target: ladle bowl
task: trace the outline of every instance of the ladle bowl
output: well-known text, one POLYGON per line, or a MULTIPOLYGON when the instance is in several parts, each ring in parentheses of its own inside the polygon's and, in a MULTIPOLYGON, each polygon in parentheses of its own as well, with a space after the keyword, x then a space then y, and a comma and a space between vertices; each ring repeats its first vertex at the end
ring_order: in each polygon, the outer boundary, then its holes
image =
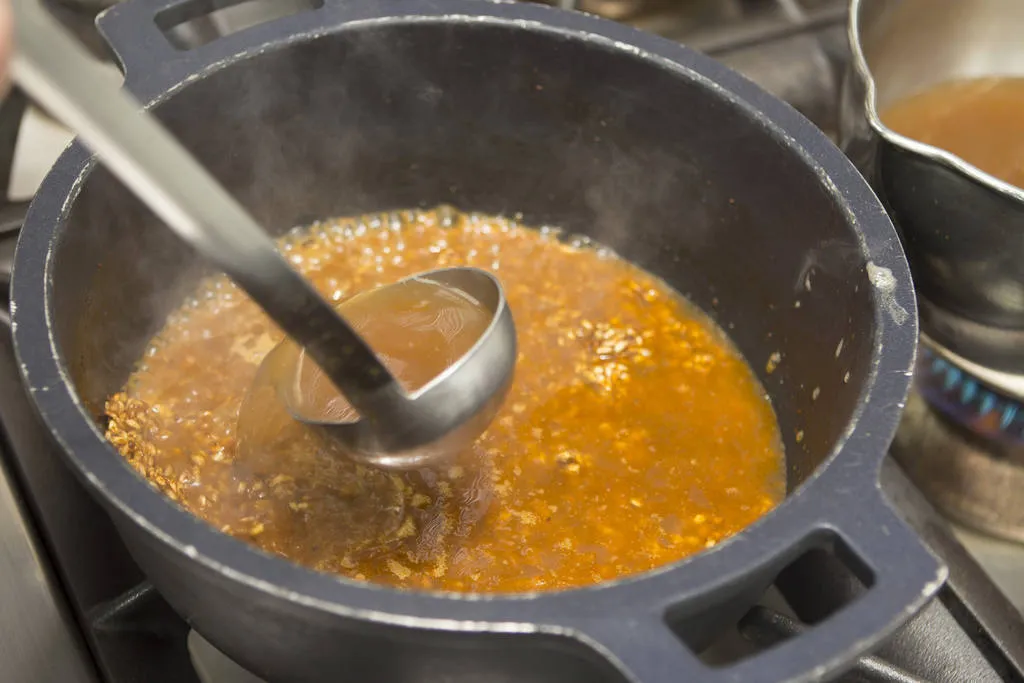
MULTIPOLYGON (((510 387, 517 354, 515 326, 499 280, 489 272, 473 267, 451 267, 424 272, 360 295, 366 297, 387 296, 384 292, 411 280, 432 283, 464 293, 492 315, 488 327, 472 347, 445 370, 426 384, 412 391, 403 391, 407 401, 396 405, 406 410, 389 416, 387 423, 377 425, 366 419, 343 421, 326 420, 303 411, 295 394, 296 381, 284 383, 277 387, 280 398, 293 419, 320 431, 342 447, 347 456, 362 462, 391 469, 408 469, 443 461, 465 448, 483 432, 493 419, 510 387)), ((286 375, 297 376, 298 368, 292 367, 286 375)))

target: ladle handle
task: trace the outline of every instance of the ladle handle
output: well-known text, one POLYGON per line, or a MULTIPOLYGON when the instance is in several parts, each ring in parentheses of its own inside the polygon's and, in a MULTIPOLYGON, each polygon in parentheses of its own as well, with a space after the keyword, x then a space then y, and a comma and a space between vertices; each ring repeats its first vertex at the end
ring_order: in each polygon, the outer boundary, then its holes
POLYGON ((364 419, 391 413, 406 400, 399 384, 360 337, 281 256, 271 238, 174 137, 129 95, 118 88, 76 41, 34 0, 13 2, 16 50, 11 65, 13 79, 28 95, 73 129, 113 173, 186 242, 221 269, 245 290, 288 335, 302 345, 364 419))

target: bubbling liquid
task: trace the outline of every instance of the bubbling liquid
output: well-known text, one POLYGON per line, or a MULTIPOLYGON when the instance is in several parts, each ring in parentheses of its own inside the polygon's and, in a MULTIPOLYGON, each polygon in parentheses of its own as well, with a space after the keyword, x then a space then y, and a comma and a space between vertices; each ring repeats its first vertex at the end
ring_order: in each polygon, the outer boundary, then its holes
MULTIPOLYGON (((134 468, 172 499, 224 532, 297 563, 350 578, 410 589, 508 593, 584 586, 649 570, 711 547, 747 526, 773 507, 785 492, 784 459, 778 425, 766 394, 739 353, 709 319, 659 279, 608 252, 559 240, 556 232, 534 230, 502 218, 437 209, 325 221, 283 242, 286 255, 330 301, 357 303, 351 296, 429 269, 452 266, 484 267, 500 278, 516 324, 519 351, 513 384, 492 425, 446 466, 390 473, 337 457, 278 408, 241 407, 247 391, 270 383, 254 381, 264 358, 284 338, 258 307, 224 277, 205 281, 152 342, 124 390, 109 399, 107 436, 134 468)), ((448 360, 424 350, 433 342, 447 349, 452 342, 442 333, 420 350, 441 368, 448 360)), ((400 351, 405 339, 378 339, 381 352, 400 351)), ((434 329, 454 330, 448 321, 434 329)))

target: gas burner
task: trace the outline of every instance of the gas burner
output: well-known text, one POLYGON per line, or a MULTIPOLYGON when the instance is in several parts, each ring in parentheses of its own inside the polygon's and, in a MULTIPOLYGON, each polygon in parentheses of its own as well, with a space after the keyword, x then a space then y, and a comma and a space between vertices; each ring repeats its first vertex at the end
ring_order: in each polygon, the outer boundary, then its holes
POLYGON ((969 527, 1009 540, 1024 542, 1024 506, 1020 502, 1019 492, 1024 485, 1024 408, 1021 400, 1024 377, 986 368, 956 355, 923 335, 915 377, 915 387, 908 403, 892 451, 914 483, 949 517, 969 527))
POLYGON ((934 409, 920 393, 915 390, 908 401, 892 452, 916 486, 947 516, 971 528, 1006 539, 1024 543, 1024 507, 1021 503, 1020 492, 1024 486, 1024 467, 1007 456, 997 443, 979 437, 934 409))
POLYGON ((1019 447, 1024 448, 1024 411, 1021 401, 998 388, 991 386, 969 369, 964 367, 964 363, 939 350, 934 344, 923 342, 921 346, 915 374, 917 389, 932 408, 957 425, 965 429, 979 438, 1007 448, 1019 447))

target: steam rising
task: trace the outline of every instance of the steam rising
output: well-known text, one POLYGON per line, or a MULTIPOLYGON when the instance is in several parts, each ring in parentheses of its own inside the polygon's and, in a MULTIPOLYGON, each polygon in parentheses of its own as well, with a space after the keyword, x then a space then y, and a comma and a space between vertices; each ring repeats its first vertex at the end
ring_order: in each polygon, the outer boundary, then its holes
MULTIPOLYGON (((663 109, 665 104, 640 98, 632 85, 642 73, 653 78, 641 90, 656 89, 670 78, 615 47, 571 45, 563 36, 523 27, 423 22, 392 26, 353 23, 332 35, 265 51, 218 67, 177 91, 154 111, 274 236, 327 216, 352 215, 445 203, 486 214, 521 215, 525 224, 563 226, 568 233, 583 233, 639 265, 667 277, 682 291, 705 288, 698 270, 681 268, 679 262, 712 249, 727 199, 707 178, 692 146, 691 111, 663 109), (666 138, 661 131, 677 127, 680 138, 666 138), (589 77, 607 67, 606 77, 589 77)), ((74 232, 84 251, 95 252, 98 244, 117 252, 96 273, 89 296, 102 310, 81 306, 103 325, 89 324, 82 343, 88 350, 76 380, 96 402, 118 388, 149 340, 208 270, 154 217, 105 173, 94 173, 73 213, 74 232)), ((314 273, 317 263, 300 265, 314 273)), ((442 330, 453 322, 437 321, 442 330)))

